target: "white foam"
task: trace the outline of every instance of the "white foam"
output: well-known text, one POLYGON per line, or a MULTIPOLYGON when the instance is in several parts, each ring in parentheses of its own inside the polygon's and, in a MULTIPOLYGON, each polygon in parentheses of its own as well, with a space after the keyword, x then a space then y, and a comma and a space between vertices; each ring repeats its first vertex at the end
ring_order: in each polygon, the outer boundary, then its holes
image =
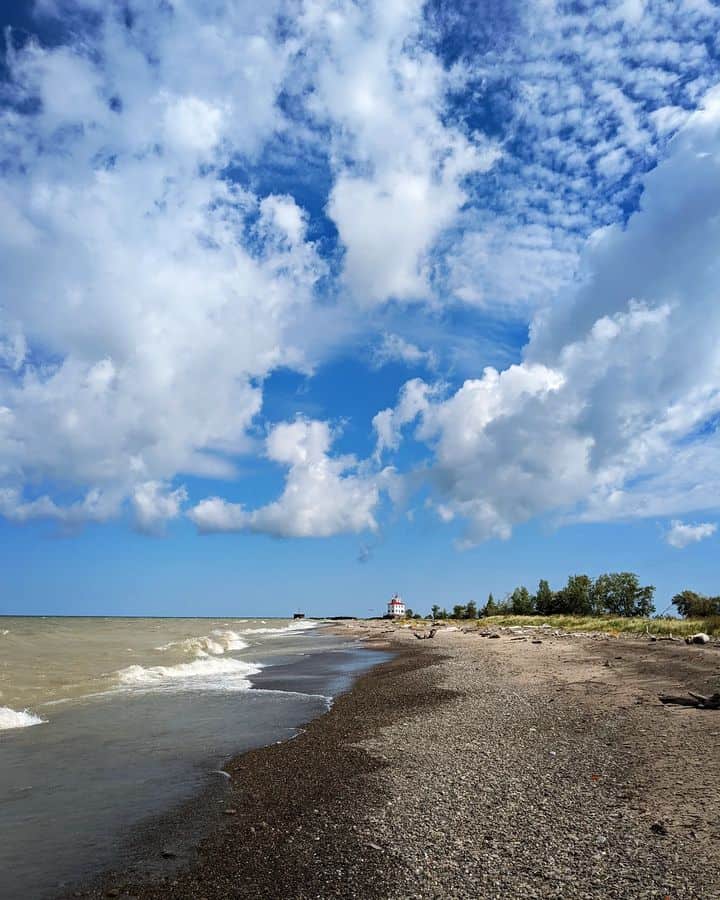
POLYGON ((0 731, 28 727, 44 723, 46 721, 27 710, 19 711, 14 710, 8 707, 0 707, 0 731))
POLYGON ((248 645, 235 631, 230 630, 216 629, 209 635, 173 641, 155 648, 159 651, 164 651, 177 647, 199 658, 210 656, 219 656, 229 651, 246 649, 248 645))
POLYGON ((9 634, 11 632, 7 629, 0 629, 0 635, 4 636, 9 634))
POLYGON ((213 690, 245 690, 251 687, 249 677, 259 672, 262 668, 261 664, 245 662, 231 658, 221 659, 208 657, 196 659, 192 662, 178 664, 174 666, 159 666, 145 667, 134 665, 118 671, 116 675, 121 685, 129 688, 186 690, 190 689, 213 690))
POLYGON ((318 627, 318 623, 313 621, 301 620, 302 621, 293 622, 285 626, 273 628, 250 628, 241 630, 240 634, 249 636, 263 634, 263 635, 280 636, 286 635, 290 633, 305 631, 318 627))

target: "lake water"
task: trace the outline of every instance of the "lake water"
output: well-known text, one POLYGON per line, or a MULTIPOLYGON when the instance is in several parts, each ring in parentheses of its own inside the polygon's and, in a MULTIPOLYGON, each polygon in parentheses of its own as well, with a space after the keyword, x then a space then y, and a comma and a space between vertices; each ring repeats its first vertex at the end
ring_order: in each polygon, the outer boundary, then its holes
POLYGON ((169 809, 214 784, 222 791, 223 777, 217 773, 230 755, 294 736, 302 724, 327 710, 333 696, 348 687, 353 677, 381 658, 310 623, 273 619, 153 619, 0 617, 0 898, 50 897, 75 881, 122 862, 122 848, 130 832, 162 810, 169 809))

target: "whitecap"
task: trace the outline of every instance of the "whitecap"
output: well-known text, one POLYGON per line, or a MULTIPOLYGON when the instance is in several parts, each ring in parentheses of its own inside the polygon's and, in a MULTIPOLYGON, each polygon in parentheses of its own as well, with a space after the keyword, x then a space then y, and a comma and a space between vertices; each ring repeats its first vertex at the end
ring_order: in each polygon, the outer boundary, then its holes
POLYGON ((210 656, 220 656, 229 651, 246 649, 248 645, 235 630, 215 629, 208 635, 189 638, 169 642, 154 649, 162 652, 174 648, 178 648, 199 658, 210 656))
POLYGON ((46 721, 27 710, 17 711, 7 707, 0 707, 0 731, 28 727, 44 723, 46 721))
POLYGON ((255 628, 243 629, 238 633, 248 636, 258 635, 283 636, 294 633, 310 630, 318 627, 319 623, 307 620, 293 622, 287 625, 274 628, 255 628))
POLYGON ((119 670, 116 674, 120 684, 128 688, 153 689, 247 690, 251 687, 250 676, 258 673, 262 668, 261 664, 245 662, 231 658, 221 659, 207 657, 171 666, 156 666, 146 667, 135 665, 119 670))

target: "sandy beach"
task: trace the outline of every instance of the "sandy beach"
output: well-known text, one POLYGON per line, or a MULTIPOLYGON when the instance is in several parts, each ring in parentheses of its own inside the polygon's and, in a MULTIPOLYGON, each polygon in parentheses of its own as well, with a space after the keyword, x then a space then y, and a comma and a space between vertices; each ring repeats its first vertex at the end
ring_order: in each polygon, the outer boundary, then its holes
MULTIPOLYGON (((100 886, 73 891, 70 896, 160 898, 613 898, 715 898, 720 896, 720 800, 716 775, 720 761, 720 712, 661 705, 659 693, 712 692, 720 679, 720 648, 600 635, 561 635, 548 631, 503 631, 499 638, 481 637, 481 630, 441 629, 433 640, 417 641, 409 629, 382 622, 356 622, 337 626, 349 636, 366 638, 371 646, 396 650, 396 657, 361 677, 324 717, 312 721, 297 739, 244 754, 227 764, 227 791, 201 802, 207 835, 197 847, 175 847, 170 819, 146 845, 147 864, 122 873, 110 873, 100 886)), ((176 828, 199 808, 191 803, 175 817, 176 828)))

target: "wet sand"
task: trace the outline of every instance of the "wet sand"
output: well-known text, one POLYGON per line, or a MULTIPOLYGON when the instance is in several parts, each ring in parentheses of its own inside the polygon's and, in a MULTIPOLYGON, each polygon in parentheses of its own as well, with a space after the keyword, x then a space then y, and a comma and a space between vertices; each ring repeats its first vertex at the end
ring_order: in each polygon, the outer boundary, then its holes
MULTIPOLYGON (((350 636, 373 638, 375 646, 391 646, 398 656, 360 678, 349 693, 340 696, 328 714, 312 722, 295 740, 244 754, 228 764, 223 794, 204 801, 209 835, 193 852, 172 859, 173 846, 155 846, 156 865, 148 879, 140 871, 109 875, 101 886, 72 895, 153 898, 508 898, 717 898, 720 894, 720 801, 716 775, 720 761, 720 712, 662 707, 659 693, 713 692, 720 680, 720 652, 715 644, 706 648, 642 640, 505 632, 498 640, 456 630, 439 633, 432 641, 416 641, 407 629, 390 628, 384 623, 356 623, 340 627, 350 636)), ((187 806, 182 817, 193 817, 193 807, 187 806)))

